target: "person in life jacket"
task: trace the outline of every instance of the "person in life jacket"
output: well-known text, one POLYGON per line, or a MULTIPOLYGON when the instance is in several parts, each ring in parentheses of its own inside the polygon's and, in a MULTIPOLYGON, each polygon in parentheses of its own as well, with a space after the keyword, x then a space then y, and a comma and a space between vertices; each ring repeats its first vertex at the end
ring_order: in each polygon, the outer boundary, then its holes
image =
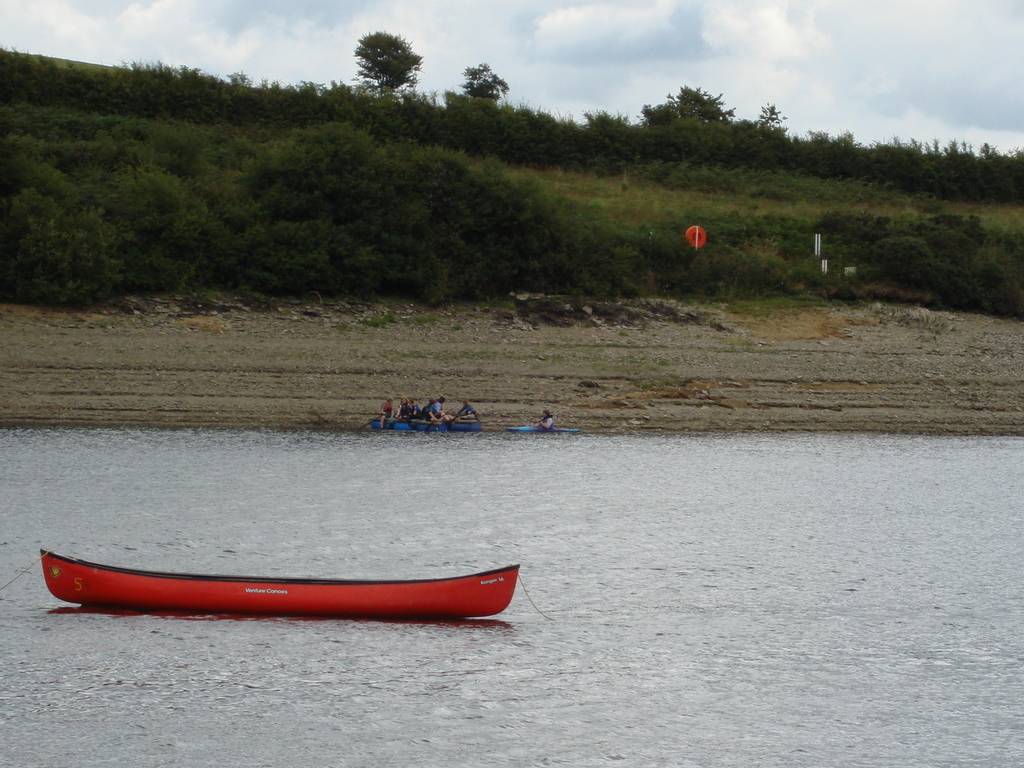
POLYGON ((380 422, 380 428, 383 429, 388 422, 392 420, 393 412, 392 398, 387 398, 381 406, 379 414, 380 422))
POLYGON ((463 400, 462 406, 455 414, 447 416, 448 421, 451 422, 461 420, 472 420, 479 421, 479 417, 476 410, 471 406, 468 400, 463 400))
POLYGON ((408 398, 402 398, 397 416, 397 420, 402 421, 407 421, 413 417, 412 401, 408 398))
POLYGON ((540 420, 534 425, 539 429, 545 431, 552 431, 555 427, 554 417, 549 410, 545 409, 540 420))
POLYGON ((427 419, 432 423, 440 422, 442 423, 446 422, 446 416, 444 408, 445 397, 442 397, 432 400, 432 404, 428 409, 427 419))

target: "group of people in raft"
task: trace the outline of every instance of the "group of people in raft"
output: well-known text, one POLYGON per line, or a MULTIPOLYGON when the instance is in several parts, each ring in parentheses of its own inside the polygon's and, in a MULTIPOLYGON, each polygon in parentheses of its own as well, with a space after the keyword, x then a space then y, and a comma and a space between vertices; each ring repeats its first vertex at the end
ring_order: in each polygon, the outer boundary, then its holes
MULTIPOLYGON (((428 404, 422 408, 414 398, 402 398, 396 410, 392 399, 388 398, 384 401, 378 415, 382 427, 393 421, 425 421, 432 424, 449 424, 460 421, 480 421, 477 410, 467 400, 463 400, 461 408, 454 412, 445 412, 445 397, 430 398, 428 404)), ((548 431, 555 429, 555 422, 551 411, 544 409, 541 418, 533 425, 539 429, 548 431)))

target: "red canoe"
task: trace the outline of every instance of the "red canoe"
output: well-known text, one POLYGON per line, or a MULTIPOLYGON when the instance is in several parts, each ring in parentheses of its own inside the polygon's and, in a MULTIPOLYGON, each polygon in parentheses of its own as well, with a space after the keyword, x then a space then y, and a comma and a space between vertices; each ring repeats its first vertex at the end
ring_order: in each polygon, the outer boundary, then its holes
POLYGON ((520 566, 516 565, 460 577, 396 581, 301 578, 266 578, 157 572, 97 564, 41 550, 43 575, 50 592, 60 600, 92 607, 123 608, 144 611, 180 611, 194 613, 219 613, 397 619, 448 619, 491 616, 505 610, 512 598, 520 566))

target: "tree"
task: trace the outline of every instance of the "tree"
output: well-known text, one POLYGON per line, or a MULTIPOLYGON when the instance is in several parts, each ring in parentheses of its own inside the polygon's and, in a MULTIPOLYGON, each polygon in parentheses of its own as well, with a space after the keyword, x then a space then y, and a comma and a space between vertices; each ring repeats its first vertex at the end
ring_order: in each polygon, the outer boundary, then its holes
POLYGON ((423 58, 412 50, 410 43, 400 36, 384 32, 376 32, 362 36, 355 50, 355 56, 358 61, 358 75, 364 85, 381 93, 416 85, 423 58))
POLYGON ((463 91, 468 97, 483 98, 497 101, 505 96, 509 90, 508 83, 491 70, 490 66, 484 62, 474 67, 467 67, 463 73, 466 81, 462 84, 463 91))
POLYGON ((729 123, 734 119, 735 109, 725 109, 723 95, 713 96, 699 87, 695 89, 687 86, 682 86, 678 95, 668 95, 666 103, 655 106, 645 105, 642 109, 642 118, 647 125, 665 125, 677 119, 691 119, 706 123, 729 123))
POLYGON ((777 107, 774 103, 768 103, 761 108, 760 116, 757 121, 758 125, 765 128, 777 130, 784 130, 783 122, 788 119, 777 107))

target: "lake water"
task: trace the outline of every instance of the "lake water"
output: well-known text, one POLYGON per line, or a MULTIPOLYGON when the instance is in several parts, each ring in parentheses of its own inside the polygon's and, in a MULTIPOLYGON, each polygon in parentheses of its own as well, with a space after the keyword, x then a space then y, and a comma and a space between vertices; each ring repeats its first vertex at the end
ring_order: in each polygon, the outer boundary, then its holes
POLYGON ((454 575, 519 562, 532 605, 521 588, 500 621, 441 623, 124 616, 63 611, 45 589, 37 564, 0 594, 0 764, 14 766, 602 766, 1008 766, 1024 764, 1024 470, 1024 439, 816 435, 592 436, 342 434, 205 431, 0 429, 0 584, 11 578, 44 547, 84 559, 159 570, 353 578, 411 578, 454 575))

